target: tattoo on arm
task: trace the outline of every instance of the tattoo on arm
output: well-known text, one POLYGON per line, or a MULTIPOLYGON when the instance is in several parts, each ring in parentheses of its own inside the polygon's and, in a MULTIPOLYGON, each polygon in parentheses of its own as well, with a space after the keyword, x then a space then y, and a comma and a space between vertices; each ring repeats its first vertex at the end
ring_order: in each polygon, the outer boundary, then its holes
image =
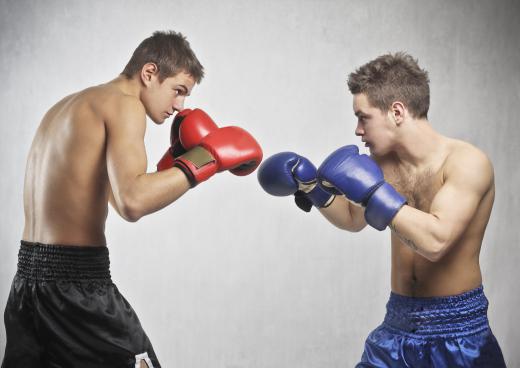
POLYGON ((418 249, 417 245, 411 240, 405 237, 401 234, 400 234, 395 225, 391 223, 392 224, 389 224, 390 229, 395 233, 402 242, 411 248, 415 251, 419 250, 418 249))

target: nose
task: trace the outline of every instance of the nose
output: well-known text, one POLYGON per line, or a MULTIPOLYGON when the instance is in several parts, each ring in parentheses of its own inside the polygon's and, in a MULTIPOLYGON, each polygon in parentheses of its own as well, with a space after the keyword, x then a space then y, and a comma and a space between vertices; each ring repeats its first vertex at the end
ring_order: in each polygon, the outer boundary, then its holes
POLYGON ((364 130, 361 124, 358 121, 355 131, 355 135, 358 136, 362 136, 364 134, 364 130))
POLYGON ((184 108, 184 102, 185 98, 184 96, 180 96, 174 100, 173 108, 177 111, 182 111, 184 108))

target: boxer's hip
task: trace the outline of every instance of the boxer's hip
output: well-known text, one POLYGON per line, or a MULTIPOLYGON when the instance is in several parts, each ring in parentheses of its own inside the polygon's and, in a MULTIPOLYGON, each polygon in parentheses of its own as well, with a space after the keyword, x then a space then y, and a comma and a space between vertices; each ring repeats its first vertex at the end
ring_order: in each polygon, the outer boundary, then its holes
POLYGON ((18 259, 17 276, 28 281, 39 282, 53 281, 66 282, 77 282, 86 283, 90 282, 111 283, 110 265, 108 248, 104 246, 94 247, 90 246, 86 247, 61 245, 52 245, 22 241, 18 255, 18 259))
POLYGON ((460 337, 477 334, 489 328, 487 313, 489 303, 483 291, 483 287, 481 286, 467 292, 455 296, 420 298, 404 296, 392 293, 386 307, 387 311, 383 324, 386 327, 396 330, 404 335, 419 338, 460 337))
POLYGON ((488 304, 482 286, 459 295, 445 297, 423 298, 413 298, 392 293, 387 304, 387 312, 383 323, 368 336, 360 363, 355 367, 386 367, 412 367, 416 368, 429 367, 497 367, 506 367, 501 350, 489 326, 487 315, 488 304))
POLYGON ((111 280, 108 247, 85 247, 31 243, 22 241, 18 256, 18 267, 12 285, 4 315, 7 337, 6 350, 3 367, 39 367, 40 362, 46 362, 44 366, 60 366, 88 368, 115 367, 133 367, 139 360, 147 358, 152 362, 148 366, 160 367, 150 342, 141 326, 139 319, 130 305, 111 280))

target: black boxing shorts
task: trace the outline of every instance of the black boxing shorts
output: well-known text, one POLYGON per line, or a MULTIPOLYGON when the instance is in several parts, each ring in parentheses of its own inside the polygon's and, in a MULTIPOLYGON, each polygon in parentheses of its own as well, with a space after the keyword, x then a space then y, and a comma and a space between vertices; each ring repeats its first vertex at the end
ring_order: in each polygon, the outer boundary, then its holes
POLYGON ((22 241, 18 257, 18 268, 12 284, 4 315, 7 341, 2 368, 29 368, 44 367, 52 368, 125 368, 160 367, 151 344, 143 329, 135 312, 110 279, 108 247, 84 247, 40 244, 22 241))

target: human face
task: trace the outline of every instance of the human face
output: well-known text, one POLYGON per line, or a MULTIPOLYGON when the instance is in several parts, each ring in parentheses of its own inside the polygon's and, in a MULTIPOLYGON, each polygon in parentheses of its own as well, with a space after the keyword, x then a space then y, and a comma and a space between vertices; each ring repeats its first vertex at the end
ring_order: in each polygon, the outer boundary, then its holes
POLYGON ((181 111, 184 107, 184 101, 186 97, 190 95, 195 83, 194 79, 191 75, 184 72, 180 72, 174 76, 166 78, 162 82, 159 80, 158 73, 153 74, 150 78, 149 82, 145 84, 145 87, 141 95, 141 99, 145 107, 147 115, 157 124, 161 124, 177 111, 181 111))
POLYGON ((393 129, 395 125, 390 120, 390 115, 371 105, 367 97, 364 93, 354 94, 353 105, 354 113, 358 118, 355 135, 359 136, 369 149, 372 155, 381 156, 387 154, 390 150, 394 133, 393 129))

